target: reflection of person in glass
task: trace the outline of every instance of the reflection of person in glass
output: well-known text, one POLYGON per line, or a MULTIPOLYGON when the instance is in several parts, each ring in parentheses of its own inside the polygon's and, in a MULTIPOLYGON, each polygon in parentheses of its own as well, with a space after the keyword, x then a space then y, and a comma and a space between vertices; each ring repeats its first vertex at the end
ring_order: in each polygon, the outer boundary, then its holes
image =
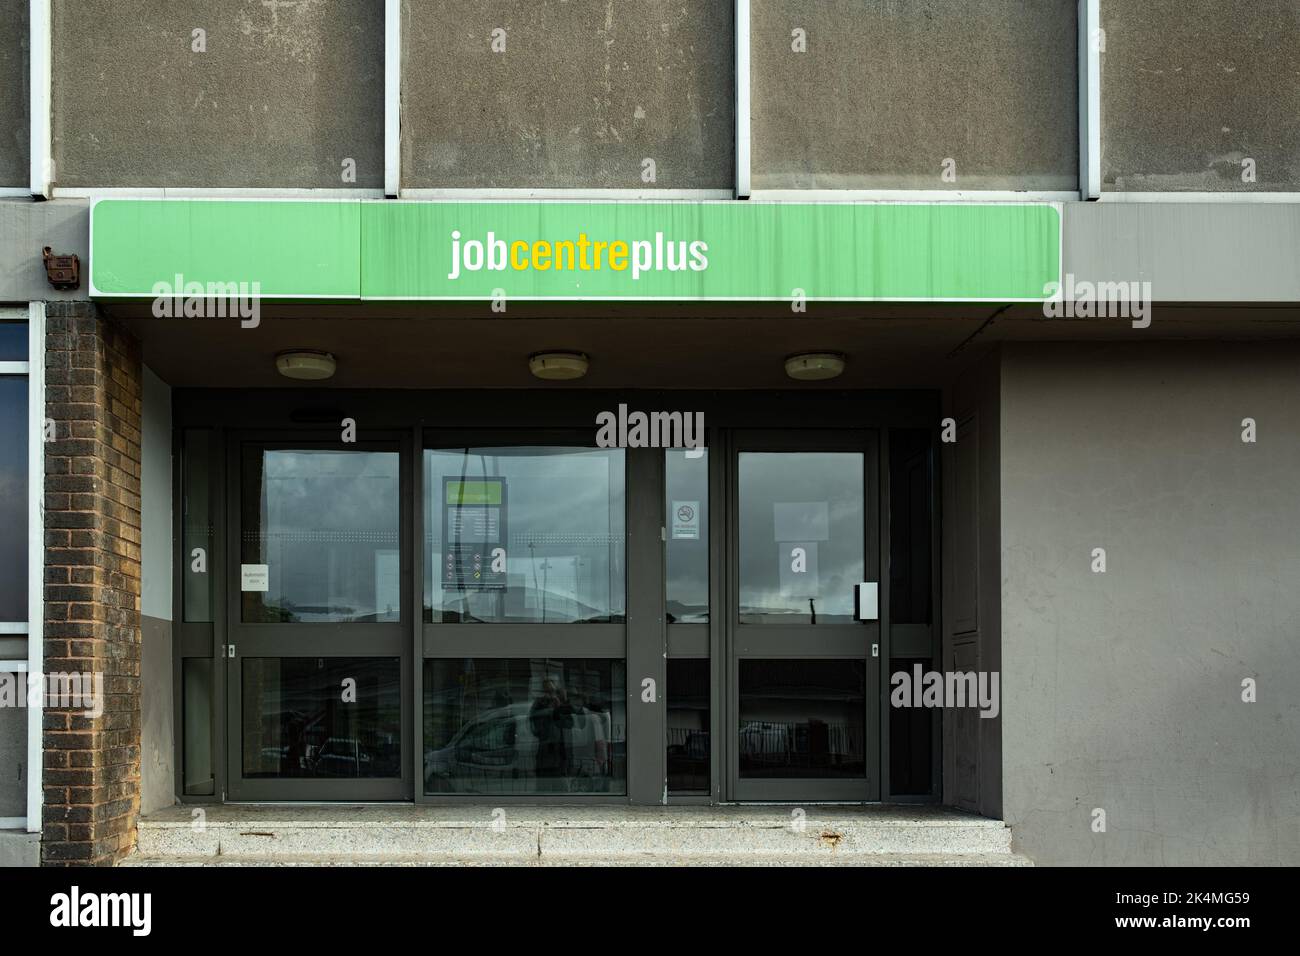
POLYGON ((536 764, 536 775, 539 780, 554 781, 553 789, 563 789, 563 781, 568 775, 568 758, 565 733, 573 727, 573 709, 564 690, 555 679, 548 677, 543 680, 541 694, 532 704, 529 717, 531 729, 537 741, 536 764))

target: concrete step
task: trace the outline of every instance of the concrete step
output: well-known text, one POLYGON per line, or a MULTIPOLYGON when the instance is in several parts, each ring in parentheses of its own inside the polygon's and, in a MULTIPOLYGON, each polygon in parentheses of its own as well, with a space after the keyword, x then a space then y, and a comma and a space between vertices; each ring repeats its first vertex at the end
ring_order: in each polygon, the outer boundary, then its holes
POLYGON ((718 867, 742 866, 751 867, 856 866, 875 867, 1029 867, 1034 865, 1026 856, 1010 853, 968 854, 857 854, 853 855, 805 854, 794 856, 749 855, 664 857, 650 854, 613 856, 606 858, 576 857, 537 857, 529 861, 500 857, 308 857, 203 856, 187 857, 167 857, 145 856, 136 852, 118 865, 130 867, 296 867, 451 867, 455 866, 600 867, 718 867))
POLYGON ((1004 823, 937 806, 811 806, 800 808, 764 806, 691 807, 493 806, 485 804, 449 806, 379 805, 341 806, 264 805, 168 808, 141 818, 135 866, 165 861, 217 860, 224 865, 331 861, 391 863, 398 865, 514 864, 518 865, 657 864, 691 860, 776 865, 776 861, 837 862, 890 865, 921 865, 924 860, 974 863, 978 857, 1012 861, 1010 830, 1004 823))

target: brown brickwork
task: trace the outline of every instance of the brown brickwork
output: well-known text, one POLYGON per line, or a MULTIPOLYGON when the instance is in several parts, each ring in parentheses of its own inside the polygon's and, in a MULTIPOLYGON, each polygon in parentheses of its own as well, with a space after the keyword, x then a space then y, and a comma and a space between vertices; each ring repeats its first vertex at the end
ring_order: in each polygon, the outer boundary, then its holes
POLYGON ((87 303, 51 303, 47 308, 46 369, 46 416, 55 422, 55 440, 46 444, 44 672, 103 673, 104 709, 101 717, 87 717, 82 708, 46 709, 44 720, 44 794, 42 860, 46 865, 111 865, 134 848, 140 803, 141 703, 140 671, 141 519, 140 515, 142 375, 138 342, 87 303))

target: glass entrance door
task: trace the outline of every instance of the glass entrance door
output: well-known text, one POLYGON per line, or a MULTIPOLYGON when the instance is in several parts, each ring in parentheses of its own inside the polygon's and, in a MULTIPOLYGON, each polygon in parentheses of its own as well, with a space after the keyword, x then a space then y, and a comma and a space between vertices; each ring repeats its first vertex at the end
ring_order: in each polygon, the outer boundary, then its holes
POLYGON ((237 437, 230 442, 228 607, 227 682, 228 781, 230 799, 410 799, 412 791, 410 616, 411 598, 409 515, 410 443, 396 435, 387 440, 340 444, 285 442, 251 436, 237 437))
POLYGON ((421 687, 423 751, 421 763, 423 796, 432 799, 493 797, 526 800, 618 799, 627 795, 627 501, 624 450, 590 447, 591 434, 532 431, 513 434, 426 432, 423 454, 423 610, 421 687))
POLYGON ((869 606, 859 611, 858 585, 879 582, 878 452, 876 432, 753 432, 734 434, 730 496, 728 597, 730 645, 728 691, 729 724, 734 734, 728 752, 730 793, 736 800, 879 800, 879 625, 869 606))

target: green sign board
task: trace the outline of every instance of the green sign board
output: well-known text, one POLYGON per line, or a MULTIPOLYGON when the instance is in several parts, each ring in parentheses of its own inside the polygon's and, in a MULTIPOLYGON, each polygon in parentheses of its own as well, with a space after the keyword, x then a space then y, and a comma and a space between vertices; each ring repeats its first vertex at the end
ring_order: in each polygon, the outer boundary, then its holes
POLYGON ((102 199, 91 208, 91 294, 98 297, 227 294, 232 287, 263 298, 369 300, 506 300, 863 301, 1040 301, 1046 285, 1061 280, 1061 212, 1054 204, 538 201, 415 202, 374 200, 304 201, 102 199))

